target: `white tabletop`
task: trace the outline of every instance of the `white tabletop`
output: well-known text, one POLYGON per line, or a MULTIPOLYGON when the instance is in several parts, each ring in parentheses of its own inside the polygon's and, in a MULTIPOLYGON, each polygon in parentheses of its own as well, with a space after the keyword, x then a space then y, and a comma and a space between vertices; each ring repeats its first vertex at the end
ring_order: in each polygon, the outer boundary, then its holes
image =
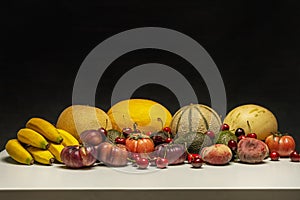
POLYGON ((214 189, 218 190, 235 189, 300 189, 300 163, 296 163, 292 162, 288 159, 282 159, 276 162, 267 159, 261 164, 249 165, 251 164, 234 163, 224 166, 217 166, 205 165, 200 169, 191 168, 191 165, 186 164, 175 166, 170 166, 166 169, 161 170, 154 167, 144 170, 140 170, 130 165, 126 167, 117 168, 113 168, 100 165, 90 168, 77 170, 65 168, 63 164, 55 164, 51 166, 45 166, 36 164, 29 166, 17 164, 8 155, 6 151, 0 152, 0 191, 9 190, 101 190, 161 190, 194 189, 199 190, 204 189, 214 189))

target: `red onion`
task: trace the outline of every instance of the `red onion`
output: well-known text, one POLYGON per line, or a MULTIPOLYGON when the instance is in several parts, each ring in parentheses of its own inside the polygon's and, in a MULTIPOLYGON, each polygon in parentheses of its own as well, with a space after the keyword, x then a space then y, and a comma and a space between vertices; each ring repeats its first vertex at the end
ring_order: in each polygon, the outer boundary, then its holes
POLYGON ((155 153, 157 157, 165 158, 169 161, 169 165, 172 165, 184 163, 184 162, 186 159, 187 154, 186 153, 186 149, 184 145, 182 144, 175 144, 169 143, 171 144, 165 143, 163 144, 161 144, 155 147, 155 153))
POLYGON ((91 166, 96 162, 96 158, 94 156, 94 149, 92 146, 86 147, 76 145, 76 146, 65 146, 61 153, 61 158, 63 162, 67 167, 74 168, 79 168, 84 167, 91 166))

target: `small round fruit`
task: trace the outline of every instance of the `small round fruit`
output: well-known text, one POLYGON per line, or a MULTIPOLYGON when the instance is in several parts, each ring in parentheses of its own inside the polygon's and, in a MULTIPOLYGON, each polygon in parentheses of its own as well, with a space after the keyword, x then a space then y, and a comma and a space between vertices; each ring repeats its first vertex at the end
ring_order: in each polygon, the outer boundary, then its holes
POLYGON ((228 144, 227 146, 233 151, 236 151, 237 147, 237 142, 234 140, 230 140, 229 139, 228 144))
POLYGON ((126 138, 133 132, 131 128, 127 127, 129 128, 123 128, 122 131, 123 134, 126 138))
POLYGON ((244 129, 240 128, 238 128, 237 130, 236 128, 235 135, 238 137, 242 135, 245 135, 245 133, 244 129))
POLYGON ((193 159, 191 163, 194 168, 199 168, 203 165, 204 161, 199 157, 198 157, 194 159, 193 159))
POLYGON ((126 139, 124 138, 117 137, 115 140, 116 144, 121 144, 125 145, 126 143, 126 139))
POLYGON ((136 159, 136 163, 139 169, 146 169, 149 165, 149 160, 145 158, 141 158, 137 160, 136 159))
POLYGON ((200 155, 199 154, 195 154, 189 153, 187 157, 188 161, 188 163, 191 163, 193 159, 194 160, 196 158, 200 158, 200 155))
POLYGON ((269 156, 271 157, 269 158, 273 161, 278 161, 280 156, 278 152, 276 151, 272 151, 269 156))
POLYGON ((229 130, 229 125, 225 123, 223 125, 222 123, 221 129, 222 131, 229 130))
POLYGON ((290 154, 290 158, 292 162, 299 162, 300 160, 300 154, 299 156, 298 152, 294 151, 290 154))
POLYGON ((249 138, 253 138, 257 139, 257 135, 254 133, 251 133, 247 134, 247 137, 249 138))
POLYGON ((165 141, 167 143, 171 143, 172 142, 172 138, 166 138, 165 141))
POLYGON ((171 128, 169 127, 164 127, 163 130, 164 131, 168 133, 171 133, 171 128))
POLYGON ((168 160, 165 158, 158 157, 156 160, 156 164, 157 168, 158 168, 162 169, 167 167, 168 165, 168 160))
POLYGON ((107 136, 107 130, 104 128, 102 127, 98 129, 98 131, 106 136, 107 136))
POLYGON ((215 137, 215 133, 214 132, 209 130, 209 132, 208 130, 205 134, 208 136, 210 137, 208 138, 214 139, 215 137))
POLYGON ((246 138, 246 136, 244 135, 242 135, 238 137, 238 142, 241 140, 246 138))

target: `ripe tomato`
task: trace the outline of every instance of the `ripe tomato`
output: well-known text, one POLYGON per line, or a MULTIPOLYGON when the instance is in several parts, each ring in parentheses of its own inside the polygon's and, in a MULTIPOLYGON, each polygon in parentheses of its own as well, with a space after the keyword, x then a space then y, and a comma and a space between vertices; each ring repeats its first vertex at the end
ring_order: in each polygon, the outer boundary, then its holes
POLYGON ((146 153, 153 152, 154 150, 154 144, 152 140, 149 136, 139 133, 140 134, 136 134, 132 135, 126 139, 126 146, 128 150, 128 151, 136 153, 146 153))
POLYGON ((295 142, 292 136, 284 135, 278 135, 274 134, 269 136, 265 139, 265 142, 269 148, 270 152, 274 151, 278 152, 281 157, 288 157, 292 151, 293 152, 295 149, 295 142))

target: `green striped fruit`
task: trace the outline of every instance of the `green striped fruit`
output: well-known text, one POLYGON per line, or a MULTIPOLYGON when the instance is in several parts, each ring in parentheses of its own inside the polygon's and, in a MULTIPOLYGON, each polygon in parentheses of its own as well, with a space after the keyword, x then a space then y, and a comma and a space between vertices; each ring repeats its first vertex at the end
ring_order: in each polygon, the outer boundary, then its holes
POLYGON ((215 132, 213 133, 217 133, 220 131, 221 123, 222 123, 220 118, 218 114, 211 108, 205 105, 199 104, 190 104, 179 109, 174 115, 171 122, 170 127, 173 135, 174 137, 177 133, 179 135, 177 136, 182 136, 188 133, 195 132, 205 133, 209 130, 215 132))

